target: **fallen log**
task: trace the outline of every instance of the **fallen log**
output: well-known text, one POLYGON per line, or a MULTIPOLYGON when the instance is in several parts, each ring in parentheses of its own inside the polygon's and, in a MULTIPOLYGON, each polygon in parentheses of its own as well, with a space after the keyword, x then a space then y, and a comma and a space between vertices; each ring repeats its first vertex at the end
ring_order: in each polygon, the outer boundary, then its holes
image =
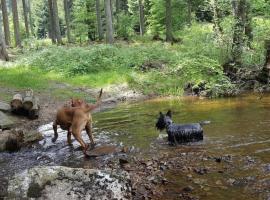
POLYGON ((12 113, 19 115, 23 115, 26 116, 31 119, 37 119, 39 116, 39 109, 40 111, 39 101, 38 97, 35 97, 32 89, 28 89, 25 93, 24 95, 18 94, 14 95, 13 98, 10 103, 12 113))
POLYGON ((33 108, 34 102, 33 103, 34 97, 33 91, 34 90, 30 89, 26 91, 25 94, 23 101, 23 108, 27 111, 29 111, 33 108))
POLYGON ((23 103, 23 98, 21 94, 15 94, 13 97, 13 98, 10 103, 11 109, 12 112, 16 112, 20 110, 21 108, 22 110, 23 105, 22 107, 23 103))
POLYGON ((29 117, 31 119, 37 119, 39 116, 39 112, 40 108, 39 103, 39 99, 36 97, 34 97, 33 104, 33 106, 31 110, 29 110, 28 118, 29 117))

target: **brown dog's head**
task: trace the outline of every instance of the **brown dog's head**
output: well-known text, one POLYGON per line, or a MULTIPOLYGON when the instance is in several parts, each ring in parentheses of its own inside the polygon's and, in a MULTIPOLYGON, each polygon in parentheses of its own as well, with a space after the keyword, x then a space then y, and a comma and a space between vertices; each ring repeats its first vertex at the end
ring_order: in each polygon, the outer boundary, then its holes
POLYGON ((84 100, 78 99, 73 99, 72 97, 71 102, 71 107, 81 107, 86 105, 86 102, 84 100))

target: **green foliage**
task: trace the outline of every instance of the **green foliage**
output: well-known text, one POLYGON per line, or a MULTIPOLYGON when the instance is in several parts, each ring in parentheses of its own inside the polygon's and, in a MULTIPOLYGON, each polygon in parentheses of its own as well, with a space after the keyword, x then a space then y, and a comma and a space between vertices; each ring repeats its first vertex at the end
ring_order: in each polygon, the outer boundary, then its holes
POLYGON ((131 39, 129 38, 134 35, 134 29, 133 31, 134 23, 134 17, 127 13, 123 11, 118 14, 118 19, 119 25, 117 27, 117 36, 121 38, 127 39, 131 39))
POLYGON ((95 39, 96 23, 95 3, 95 1, 93 0, 75 0, 73 3, 73 9, 72 16, 73 20, 72 21, 72 26, 74 31, 75 36, 80 42, 85 41, 89 39, 95 39))

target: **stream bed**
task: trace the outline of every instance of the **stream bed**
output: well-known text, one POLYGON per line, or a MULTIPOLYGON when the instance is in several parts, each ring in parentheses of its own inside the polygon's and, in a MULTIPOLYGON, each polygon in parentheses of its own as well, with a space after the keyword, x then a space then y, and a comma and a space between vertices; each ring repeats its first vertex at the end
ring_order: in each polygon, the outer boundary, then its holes
MULTIPOLYGON (((236 98, 212 99, 200 99, 196 97, 189 97, 169 99, 156 99, 130 104, 122 104, 113 109, 93 114, 94 124, 94 137, 98 145, 113 144, 122 147, 128 147, 132 155, 146 159, 166 157, 166 161, 178 163, 177 159, 182 160, 179 166, 175 164, 168 165, 163 171, 167 183, 156 187, 163 192, 157 196, 153 194, 152 199, 205 199, 209 200, 220 199, 242 199, 246 200, 253 199, 270 199, 270 95, 264 95, 262 99, 255 95, 248 94, 236 98), (155 124, 160 111, 167 112, 168 109, 172 110, 172 118, 175 123, 185 123, 198 122, 208 120, 212 122, 204 127, 204 138, 203 142, 192 143, 175 146, 169 146, 166 140, 166 132, 160 132, 155 129, 155 124)), ((77 142, 73 140, 73 146, 68 146, 66 142, 66 132, 60 133, 56 143, 50 142, 53 135, 51 123, 38 128, 46 138, 38 143, 14 153, 0 153, 0 191, 4 197, 5 188, 8 183, 8 178, 16 173, 34 166, 52 166, 59 165, 71 167, 90 168, 97 168, 106 166, 113 155, 96 158, 85 158, 80 150, 77 142)), ((89 141, 85 133, 83 139, 89 141)))

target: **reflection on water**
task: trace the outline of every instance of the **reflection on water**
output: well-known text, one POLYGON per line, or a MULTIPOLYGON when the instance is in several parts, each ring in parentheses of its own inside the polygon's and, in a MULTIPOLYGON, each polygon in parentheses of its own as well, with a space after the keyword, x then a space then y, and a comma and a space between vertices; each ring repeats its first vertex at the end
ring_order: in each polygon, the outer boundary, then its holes
POLYGON ((256 155, 266 162, 270 162, 269 150, 270 146, 270 96, 266 96, 260 100, 255 95, 226 99, 201 99, 190 97, 179 99, 157 99, 131 105, 123 105, 110 111, 101 113, 96 113, 94 116, 96 126, 101 130, 105 130, 111 133, 111 136, 127 145, 139 147, 143 149, 148 149, 151 145, 156 142, 160 133, 154 127, 159 111, 165 112, 170 108, 173 112, 173 119, 175 123, 183 123, 198 122, 206 120, 210 120, 212 124, 204 126, 205 138, 204 142, 199 144, 211 151, 215 151, 220 148, 227 153, 232 153, 242 155, 256 155))

